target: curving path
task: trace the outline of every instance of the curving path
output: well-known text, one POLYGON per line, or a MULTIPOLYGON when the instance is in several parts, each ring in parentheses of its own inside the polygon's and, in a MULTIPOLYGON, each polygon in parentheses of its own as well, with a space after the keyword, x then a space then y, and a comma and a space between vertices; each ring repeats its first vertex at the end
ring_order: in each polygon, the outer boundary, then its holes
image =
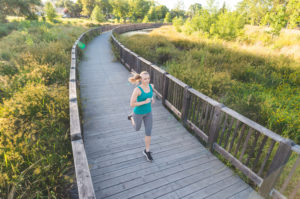
POLYGON ((148 163, 142 153, 144 146, 144 125, 137 133, 127 119, 127 115, 132 109, 129 105, 130 96, 134 88, 127 80, 130 75, 129 71, 121 64, 114 59, 109 40, 111 31, 102 34, 89 43, 85 51, 83 60, 79 65, 81 105, 83 112, 83 129, 85 146, 95 191, 97 198, 118 198, 122 199, 129 198, 205 198, 260 198, 257 193, 207 150, 194 136, 190 134, 162 104, 158 99, 153 106, 153 121, 152 140, 150 149, 153 153, 154 162, 148 163))

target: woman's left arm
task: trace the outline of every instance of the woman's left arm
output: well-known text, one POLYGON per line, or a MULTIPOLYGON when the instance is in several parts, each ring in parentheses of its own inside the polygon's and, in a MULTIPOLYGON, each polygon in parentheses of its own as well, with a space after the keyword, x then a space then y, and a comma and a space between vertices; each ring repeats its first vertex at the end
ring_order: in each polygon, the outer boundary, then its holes
MULTIPOLYGON (((155 102, 155 99, 153 94, 152 99, 151 105, 152 104, 156 103, 155 102)), ((154 85, 152 84, 151 83, 153 93, 154 93, 153 88, 154 90, 154 85)))

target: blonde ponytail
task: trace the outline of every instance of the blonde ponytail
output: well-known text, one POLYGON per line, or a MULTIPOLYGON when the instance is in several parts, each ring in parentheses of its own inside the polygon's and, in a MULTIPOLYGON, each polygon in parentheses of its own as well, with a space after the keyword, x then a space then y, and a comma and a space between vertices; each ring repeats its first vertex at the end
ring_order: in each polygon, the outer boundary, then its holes
POLYGON ((144 74, 149 74, 147 71, 143 71, 139 74, 135 72, 131 72, 132 75, 134 75, 128 78, 128 81, 133 84, 138 84, 141 80, 142 79, 141 75, 144 74))

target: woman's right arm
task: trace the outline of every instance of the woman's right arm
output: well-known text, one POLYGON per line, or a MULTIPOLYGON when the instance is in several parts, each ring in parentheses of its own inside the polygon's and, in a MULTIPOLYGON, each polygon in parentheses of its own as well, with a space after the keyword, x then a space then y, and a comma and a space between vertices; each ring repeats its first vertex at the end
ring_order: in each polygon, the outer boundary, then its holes
POLYGON ((138 92, 138 88, 135 88, 131 97, 130 101, 130 105, 131 107, 140 106, 145 104, 145 101, 137 102, 138 92))

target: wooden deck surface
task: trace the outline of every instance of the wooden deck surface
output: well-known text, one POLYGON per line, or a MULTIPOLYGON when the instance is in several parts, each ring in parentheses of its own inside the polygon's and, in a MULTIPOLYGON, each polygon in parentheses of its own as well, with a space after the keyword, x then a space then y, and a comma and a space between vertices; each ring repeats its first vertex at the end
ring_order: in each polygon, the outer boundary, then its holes
POLYGON ((152 107, 153 115, 153 125, 150 150, 154 159, 153 163, 147 162, 142 152, 144 148, 144 123, 140 131, 135 131, 127 117, 132 110, 129 104, 131 94, 134 88, 127 80, 130 74, 125 67, 114 59, 109 41, 111 30, 95 38, 87 47, 82 61, 79 66, 80 91, 83 114, 83 129, 85 146, 95 191, 97 198, 118 198, 122 199, 129 198, 203 198, 223 198, 261 198, 258 194, 205 148, 194 136, 190 134, 162 104, 158 99, 152 107))

